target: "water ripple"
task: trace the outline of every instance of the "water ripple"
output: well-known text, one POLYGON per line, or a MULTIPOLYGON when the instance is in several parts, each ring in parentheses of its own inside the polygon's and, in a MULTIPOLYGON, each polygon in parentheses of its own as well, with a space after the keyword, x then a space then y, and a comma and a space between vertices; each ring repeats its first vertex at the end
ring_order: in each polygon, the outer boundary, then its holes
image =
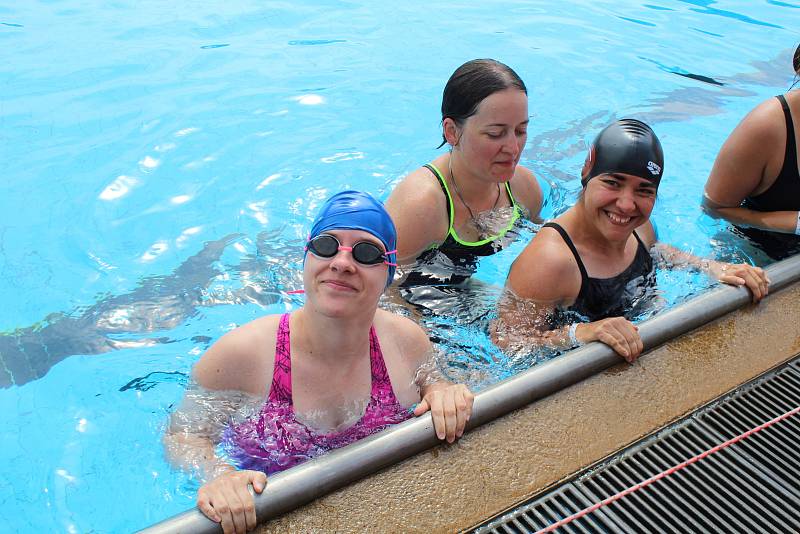
POLYGON ((733 19, 750 24, 775 28, 783 29, 783 26, 778 25, 758 20, 748 16, 736 12, 709 7, 712 4, 716 3, 716 0, 678 0, 678 1, 701 7, 706 9, 697 9, 693 8, 692 10, 702 14, 706 14, 724 17, 733 19))
POLYGON ((338 43, 343 43, 347 40, 339 39, 310 39, 308 40, 294 40, 287 42, 291 46, 305 46, 324 45, 338 43))

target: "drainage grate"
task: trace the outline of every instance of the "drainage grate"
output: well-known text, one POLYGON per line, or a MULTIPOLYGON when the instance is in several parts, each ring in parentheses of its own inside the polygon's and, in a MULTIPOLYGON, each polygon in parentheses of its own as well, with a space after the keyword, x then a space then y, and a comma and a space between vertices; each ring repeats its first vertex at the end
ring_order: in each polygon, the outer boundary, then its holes
MULTIPOLYGON (((800 415, 782 420, 688 466, 560 527, 557 531, 582 533, 603 532, 800 532, 800 415)), ((667 428, 646 438, 557 488, 537 496, 503 516, 479 526, 473 532, 481 533, 518 534, 538 531, 585 509, 789 411, 800 406, 800 356, 792 361, 740 387, 667 428)))

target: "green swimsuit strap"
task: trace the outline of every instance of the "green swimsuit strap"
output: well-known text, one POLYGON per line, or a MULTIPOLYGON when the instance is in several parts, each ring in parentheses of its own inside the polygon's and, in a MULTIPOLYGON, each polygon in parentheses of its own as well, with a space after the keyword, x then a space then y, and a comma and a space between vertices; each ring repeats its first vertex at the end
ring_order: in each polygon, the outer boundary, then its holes
POLYGON ((454 230, 453 226, 454 222, 454 204, 446 181, 440 171, 433 163, 424 165, 424 167, 430 170, 439 181, 443 191, 446 196, 448 204, 448 215, 449 221, 448 234, 454 234, 454 230))
MULTIPOLYGON (((460 238, 455 231, 454 226, 454 204, 447 183, 439 169, 433 163, 423 166, 430 170, 438 179, 447 198, 449 222, 448 234, 458 243, 464 246, 473 247, 484 245, 502 237, 512 228, 520 216, 520 210, 517 202, 514 197, 508 182, 505 183, 505 188, 513 208, 513 215, 507 226, 497 234, 479 241, 465 241, 460 238)), ((430 248, 438 248, 434 246, 430 248)))

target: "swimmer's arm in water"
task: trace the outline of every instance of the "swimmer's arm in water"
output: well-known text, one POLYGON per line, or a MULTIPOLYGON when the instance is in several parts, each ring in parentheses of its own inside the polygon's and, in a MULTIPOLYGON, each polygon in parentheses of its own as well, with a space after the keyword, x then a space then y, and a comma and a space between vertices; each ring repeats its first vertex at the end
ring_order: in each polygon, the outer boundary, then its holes
POLYGON ((750 209, 742 206, 728 207, 713 200, 706 191, 703 200, 703 210, 714 218, 722 218, 736 225, 789 234, 795 234, 798 229, 799 211, 781 211, 763 212, 750 209))
POLYGON ((474 396, 464 384, 454 384, 446 380, 439 371, 434 350, 427 335, 419 326, 408 319, 400 317, 394 317, 395 329, 403 340, 402 345, 403 359, 409 367, 408 371, 419 391, 420 401, 412 413, 418 417, 430 411, 437 437, 451 443, 462 436, 467 422, 471 415, 474 396))
POLYGON ((530 350, 530 344, 544 345, 560 349, 575 348, 575 343, 584 344, 593 341, 599 341, 607 345, 630 363, 634 362, 642 352, 644 346, 638 333, 638 327, 623 317, 611 317, 589 323, 578 323, 574 325, 567 325, 554 329, 549 329, 549 319, 555 307, 552 303, 543 303, 528 299, 520 299, 507 288, 498 304, 499 318, 492 324, 491 333, 493 342, 502 350, 511 352, 530 350), (570 335, 570 328, 574 328, 574 340, 570 335))
POLYGON ((186 390, 180 406, 170 415, 170 422, 164 437, 168 457, 174 466, 197 472, 202 480, 209 480, 233 468, 218 459, 214 451, 214 444, 219 442, 222 432, 237 409, 248 402, 256 402, 266 395, 262 382, 248 379, 248 375, 267 374, 262 380, 271 380, 271 371, 251 356, 253 343, 258 343, 261 338, 251 339, 259 320, 228 333, 207 350, 192 370, 192 380, 186 390))
POLYGON ((396 227, 398 236, 397 257, 400 266, 412 264, 420 254, 432 246, 441 244, 446 237, 449 225, 447 202, 436 177, 425 167, 414 171, 404 178, 394 189, 386 202, 386 207, 396 227))
POLYGON ((217 457, 214 446, 214 436, 218 438, 220 431, 214 428, 214 414, 207 413, 216 402, 201 399, 204 390, 191 384, 181 404, 170 416, 169 423, 163 438, 167 459, 172 465, 190 473, 196 473, 201 480, 209 480, 233 468, 217 457))
POLYGON ((205 482, 198 492, 197 507, 210 519, 221 524, 224 532, 243 532, 256 526, 254 500, 248 488, 251 484, 255 492, 261 493, 266 485, 266 474, 257 471, 237 470, 215 455, 215 448, 233 412, 246 402, 260 403, 265 395, 264 384, 271 382, 273 359, 265 357, 253 348, 263 345, 264 338, 275 335, 275 317, 265 317, 238 328, 224 336, 208 350, 194 368, 193 375, 196 385, 188 388, 181 406, 172 415, 164 440, 168 459, 175 466, 197 472, 205 482), (252 379, 253 375, 262 377, 262 381, 252 379))
MULTIPOLYGON (((506 284, 506 289, 498 305, 498 319, 492 327, 492 339, 500 349, 512 351, 529 348, 531 343, 563 348, 574 347, 569 324, 557 329, 550 328, 550 318, 556 306, 567 306, 574 302, 580 292, 581 278, 579 270, 571 253, 554 229, 543 228, 512 265, 506 284)), ((573 335, 580 344, 598 340, 607 345, 629 362, 633 362, 641 353, 643 346, 636 326, 622 317, 613 317, 589 323, 579 323, 574 328, 573 335)))
POLYGON ((745 117, 724 143, 715 161, 704 190, 703 209, 712 217, 725 219, 735 224, 785 233, 795 233, 798 220, 798 211, 759 212, 740 206, 745 198, 765 189, 762 184, 765 176, 778 174, 780 168, 769 161, 770 151, 768 147, 785 146, 785 135, 776 124, 784 125, 782 111, 778 102, 771 98, 760 105, 745 117))
POLYGON ((235 392, 213 392, 194 386, 189 389, 181 406, 171 416, 169 426, 164 436, 164 442, 167 459, 173 465, 186 471, 196 473, 200 479, 206 481, 198 491, 197 506, 210 519, 221 524, 224 532, 244 532, 255 527, 256 521, 253 498, 248 489, 250 484, 257 493, 262 492, 266 484, 266 474, 254 471, 238 471, 216 455, 214 444, 219 441, 219 437, 227 422, 230 414, 237 405, 235 392))
POLYGON ((747 264, 732 264, 699 257, 661 242, 654 244, 654 251, 666 262, 669 267, 688 268, 695 268, 704 272, 723 283, 736 286, 744 286, 751 291, 753 302, 758 302, 768 294, 770 281, 764 269, 747 264))

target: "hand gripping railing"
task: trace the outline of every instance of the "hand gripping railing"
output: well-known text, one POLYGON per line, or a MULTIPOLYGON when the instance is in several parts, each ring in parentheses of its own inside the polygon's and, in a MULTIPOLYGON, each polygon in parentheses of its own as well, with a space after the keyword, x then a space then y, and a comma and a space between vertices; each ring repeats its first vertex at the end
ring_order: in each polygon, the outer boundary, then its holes
MULTIPOLYGON (((256 516, 260 523, 287 512, 335 490, 439 444, 430 417, 424 416, 403 423, 271 477, 262 494, 255 496, 256 516)), ((476 395, 468 429, 477 427, 586 378, 623 361, 609 347, 600 343, 590 343, 489 387, 476 395)), ((657 346, 749 303, 751 299, 749 292, 743 287, 720 286, 638 325, 645 351, 657 346)), ((193 508, 141 531, 150 534, 192 533, 199 534, 222 532, 220 526, 193 508)), ((770 293, 783 288, 800 279, 800 254, 772 265, 766 269, 771 282, 770 293)))

